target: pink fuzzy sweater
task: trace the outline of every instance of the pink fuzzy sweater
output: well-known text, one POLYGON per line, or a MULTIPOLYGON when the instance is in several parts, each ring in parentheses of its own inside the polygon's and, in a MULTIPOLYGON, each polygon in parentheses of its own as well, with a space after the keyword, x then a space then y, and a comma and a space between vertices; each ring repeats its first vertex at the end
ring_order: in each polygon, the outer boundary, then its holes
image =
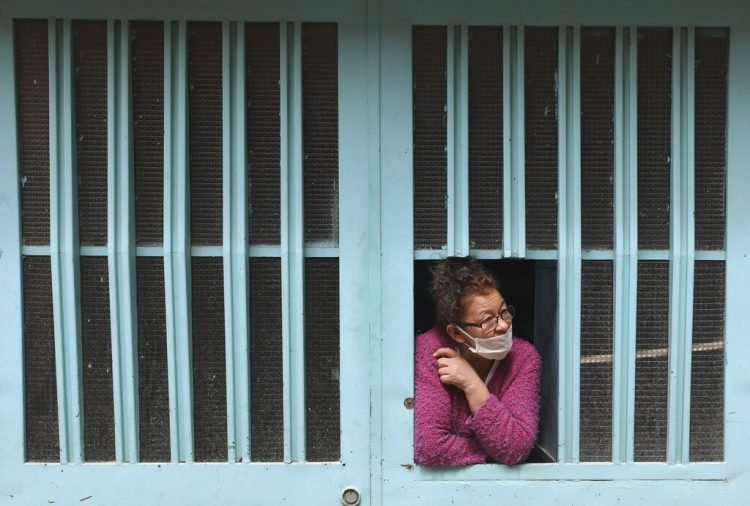
POLYGON ((488 457, 501 464, 516 464, 524 461, 532 450, 537 434, 539 415, 539 396, 541 360, 533 345, 522 339, 514 337, 511 352, 500 362, 488 386, 491 395, 472 416, 464 392, 455 387, 441 384, 437 370, 437 360, 431 356, 439 347, 454 347, 455 343, 441 331, 435 328, 416 337, 415 349, 415 463, 431 466, 457 466, 484 463, 488 457))

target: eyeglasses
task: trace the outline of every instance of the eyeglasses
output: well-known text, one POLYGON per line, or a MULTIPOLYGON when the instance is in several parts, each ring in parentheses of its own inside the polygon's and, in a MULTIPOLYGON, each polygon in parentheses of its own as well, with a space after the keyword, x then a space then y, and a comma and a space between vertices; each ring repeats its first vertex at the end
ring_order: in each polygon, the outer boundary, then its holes
POLYGON ((479 323, 460 322, 462 325, 467 326, 477 327, 485 331, 489 331, 495 329, 500 322, 501 319, 509 324, 512 321, 516 313, 514 306, 508 305, 496 316, 490 316, 486 318, 479 323))

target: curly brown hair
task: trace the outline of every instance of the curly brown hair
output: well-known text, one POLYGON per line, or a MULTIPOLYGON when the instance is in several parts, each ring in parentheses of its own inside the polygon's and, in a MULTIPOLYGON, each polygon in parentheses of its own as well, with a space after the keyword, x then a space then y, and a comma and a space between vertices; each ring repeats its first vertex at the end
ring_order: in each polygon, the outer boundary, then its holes
POLYGON ((435 264, 431 270, 432 276, 430 290, 435 306, 435 312, 436 324, 441 328, 459 322, 461 317, 463 299, 467 296, 485 294, 498 287, 495 278, 484 267, 481 263, 471 257, 462 258, 456 257, 450 257, 435 264))

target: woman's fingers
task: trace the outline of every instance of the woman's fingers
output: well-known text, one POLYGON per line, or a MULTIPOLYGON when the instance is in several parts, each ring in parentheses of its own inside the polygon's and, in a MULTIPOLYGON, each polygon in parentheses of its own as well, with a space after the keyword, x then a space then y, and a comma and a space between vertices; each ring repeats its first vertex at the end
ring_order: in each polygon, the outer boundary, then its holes
POLYGON ((458 356, 455 350, 447 347, 442 347, 444 348, 440 348, 433 353, 433 358, 454 358, 458 356))
POLYGON ((440 359, 438 362, 438 372, 440 381, 445 384, 456 384, 457 380, 458 380, 456 368, 452 365, 448 359, 440 359))

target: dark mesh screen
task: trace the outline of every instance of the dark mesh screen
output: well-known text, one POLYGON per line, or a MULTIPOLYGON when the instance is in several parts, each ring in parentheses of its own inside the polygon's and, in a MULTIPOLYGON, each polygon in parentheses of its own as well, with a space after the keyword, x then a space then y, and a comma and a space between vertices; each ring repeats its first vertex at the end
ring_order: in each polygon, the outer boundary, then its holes
POLYGON ((302 54, 304 174, 304 202, 305 242, 317 242, 338 243, 338 50, 337 24, 302 24, 302 54))
POLYGON ((135 232, 137 245, 160 245, 163 240, 163 190, 164 116, 163 95, 164 77, 163 40, 164 25, 160 22, 133 22, 131 26, 132 78, 132 124, 135 195, 135 232))
POLYGON ((106 257, 81 257, 80 262, 81 334, 82 342, 84 449, 86 461, 115 461, 114 407, 113 400, 112 348, 111 333, 109 287, 108 276, 108 261, 106 257))
POLYGON ((724 457, 724 370, 725 354, 724 350, 725 276, 725 262, 700 261, 695 263, 695 270, 692 366, 691 368, 690 461, 722 461, 724 457))
POLYGON ((193 370, 194 446, 195 461, 226 461, 228 456, 226 396, 225 328, 223 273, 223 260, 219 257, 192 257, 192 326, 193 370))
POLYGON ((75 122, 77 174, 78 178, 79 230, 80 244, 85 245, 105 245, 107 241, 107 200, 108 186, 107 145, 108 141, 107 106, 107 26, 105 21, 74 21, 73 32, 75 78, 75 122))
POLYGON ((614 196, 614 28, 583 28, 581 32, 581 148, 582 243, 584 249, 613 249, 614 196))
POLYGON ((470 27, 469 32, 469 186, 470 240, 472 248, 502 249, 503 229, 503 36, 501 28, 488 27, 470 27))
POLYGON ((59 440, 55 350, 50 257, 25 256, 23 261, 24 347, 24 391, 25 413, 25 457, 27 461, 46 462, 59 462, 59 440))
POLYGON ((280 238, 280 59, 279 25, 275 23, 247 23, 246 29, 247 158, 248 168, 248 209, 249 239, 251 244, 280 244, 280 238))
POLYGON ((634 457, 635 461, 666 461, 668 367, 669 274, 669 263, 665 261, 638 261, 636 348, 636 367, 634 457))
POLYGON ((18 144, 21 190, 22 237, 24 245, 47 245, 50 239, 49 122, 49 100, 47 20, 16 20, 15 25, 15 47, 18 144))
POLYGON ((638 225, 639 249, 669 249, 670 166, 671 148, 671 107, 672 33, 671 29, 638 29, 638 36, 638 225))
POLYGON ((163 258, 159 257, 138 257, 136 261, 137 287, 138 341, 139 398, 140 460, 144 462, 166 462, 170 460, 170 424, 165 299, 163 258))
POLYGON ((558 28, 534 27, 525 29, 525 150, 526 190, 526 246, 531 249, 557 249, 557 235, 558 147, 557 84, 558 60, 558 28))
POLYGON ((251 448, 253 461, 272 461, 279 462, 283 460, 283 391, 281 293, 281 266, 279 258, 250 258, 250 341, 251 405, 251 448))
POLYGON ((613 265, 611 261, 584 261, 582 266, 581 323, 580 416, 580 460, 588 462, 595 461, 605 462, 611 461, 612 451, 612 363, 613 341, 613 265))
POLYGON ((413 122, 414 220, 414 249, 441 249, 446 243, 447 221, 447 116, 446 112, 447 102, 447 35, 445 26, 415 26, 412 33, 413 39, 413 122))
POLYGON ((196 23, 188 23, 189 128, 191 236, 193 245, 221 245, 223 233, 222 222, 223 169, 222 76, 222 27, 220 23, 196 23))
POLYGON ((728 41, 727 31, 719 32, 697 29, 696 33, 695 50, 695 221, 696 248, 700 250, 720 250, 724 249, 725 227, 725 197, 727 106, 728 41))
POLYGON ((306 393, 305 397, 306 415, 306 457, 308 461, 337 461, 340 457, 340 437, 339 342, 339 263, 337 258, 307 258, 305 262, 305 375, 306 393))

